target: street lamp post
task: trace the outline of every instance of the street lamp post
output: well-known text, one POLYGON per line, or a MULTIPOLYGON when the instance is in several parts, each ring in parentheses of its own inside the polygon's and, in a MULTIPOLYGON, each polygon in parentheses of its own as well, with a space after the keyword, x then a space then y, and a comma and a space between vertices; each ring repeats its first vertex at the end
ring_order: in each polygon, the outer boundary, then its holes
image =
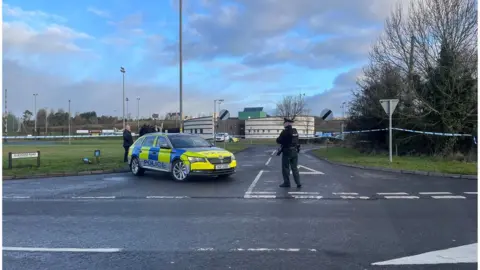
POLYGON ((138 133, 140 129, 139 122, 139 107, 140 97, 137 96, 137 129, 138 133))
POLYGON ((130 104, 128 104, 129 100, 127 96, 125 100, 126 104, 126 119, 128 123, 130 117, 129 116, 129 109, 128 105, 130 104))
POLYGON ((212 128, 213 134, 213 139, 215 145, 215 138, 216 122, 216 113, 217 103, 219 104, 225 100, 223 99, 217 99, 219 100, 214 100, 214 112, 212 117, 213 125, 213 130, 212 128))
POLYGON ((68 130, 69 144, 71 144, 71 100, 68 100, 68 130))
POLYGON ((45 133, 46 137, 48 133, 48 114, 47 109, 49 108, 45 108, 45 133))
POLYGON ((122 116, 123 122, 123 130, 124 130, 126 125, 125 118, 125 72, 126 72, 124 67, 122 67, 121 66, 120 71, 122 74, 122 85, 123 95, 122 99, 123 113, 123 118, 122 116))
POLYGON ((180 133, 183 133, 183 64, 182 45, 182 9, 183 3, 182 5, 182 0, 179 0, 179 92, 180 120, 180 133))
POLYGON ((35 116, 34 127, 34 136, 36 136, 37 132, 37 114, 36 103, 36 99, 38 95, 38 93, 35 93, 33 94, 34 98, 34 112, 35 116))

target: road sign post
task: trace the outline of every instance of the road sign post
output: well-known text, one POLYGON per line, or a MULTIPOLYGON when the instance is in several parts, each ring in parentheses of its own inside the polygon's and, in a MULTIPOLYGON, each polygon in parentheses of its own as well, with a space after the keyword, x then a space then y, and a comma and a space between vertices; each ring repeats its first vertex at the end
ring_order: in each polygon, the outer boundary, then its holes
MULTIPOLYGON (((222 110, 221 110, 219 114, 219 118, 221 121, 225 121, 225 120, 229 119, 230 115, 229 111, 225 109, 224 109, 222 110)), ((224 148, 226 148, 226 139, 224 134, 224 148)), ((224 133, 225 135, 225 132, 224 133)))
POLYGON ((389 117, 389 161, 392 162, 392 116, 395 109, 398 104, 399 100, 397 99, 381 99, 380 102, 383 108, 389 117))

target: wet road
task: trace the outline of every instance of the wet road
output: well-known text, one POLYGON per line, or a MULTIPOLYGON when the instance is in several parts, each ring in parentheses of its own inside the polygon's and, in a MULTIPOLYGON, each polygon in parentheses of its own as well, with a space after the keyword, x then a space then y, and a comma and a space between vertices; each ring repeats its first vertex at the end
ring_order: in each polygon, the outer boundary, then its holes
POLYGON ((457 264, 441 264, 440 256, 423 256, 419 260, 428 264, 406 265, 371 265, 375 263, 418 254, 477 243, 477 181, 473 180, 399 174, 363 170, 332 165, 318 160, 306 153, 302 153, 299 161, 303 188, 282 189, 277 186, 281 183, 280 158, 274 155, 275 148, 266 146, 252 148, 237 154, 239 165, 238 173, 228 180, 205 178, 183 183, 174 182, 163 174, 149 173, 139 178, 126 174, 97 175, 44 179, 4 181, 3 186, 4 269, 476 269, 476 263, 461 263, 463 259, 455 258, 455 251, 447 251, 457 264))

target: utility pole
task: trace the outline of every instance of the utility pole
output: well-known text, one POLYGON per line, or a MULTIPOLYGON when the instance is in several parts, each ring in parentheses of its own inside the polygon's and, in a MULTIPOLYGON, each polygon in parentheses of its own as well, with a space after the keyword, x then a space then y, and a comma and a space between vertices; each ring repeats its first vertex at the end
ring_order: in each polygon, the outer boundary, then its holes
MULTIPOLYGON (((5 130, 4 133, 5 135, 3 136, 8 136, 8 117, 7 100, 7 89, 5 89, 4 98, 4 104, 5 108, 4 113, 5 113, 4 120, 4 126, 5 130)), ((7 142, 7 139, 3 140, 6 142, 7 142)))
POLYGON ((68 128, 69 146, 71 143, 71 105, 70 107, 71 103, 71 100, 68 100, 68 128))
POLYGON ((120 70, 122 74, 122 83, 123 95, 122 99, 123 115, 122 120, 123 118, 123 129, 124 131, 126 126, 125 117, 125 68, 123 67, 121 67, 120 70))
POLYGON ((341 126, 342 140, 344 140, 344 130, 345 114, 345 110, 346 102, 343 102, 341 106, 342 110, 342 119, 341 126))
POLYGON ((126 119, 128 123, 130 117, 129 116, 129 111, 128 104, 129 100, 127 96, 125 100, 126 104, 126 115, 127 119, 126 119))
POLYGON ((45 108, 45 136, 47 136, 48 132, 48 115, 47 108, 45 108))
POLYGON ((182 6, 183 8, 182 0, 179 0, 179 82, 180 108, 180 133, 183 133, 183 69, 182 40, 182 6))
POLYGON ((34 98, 34 113, 35 117, 34 122, 34 136, 36 136, 37 132, 37 114, 36 103, 36 99, 38 95, 38 93, 35 93, 33 94, 34 98))

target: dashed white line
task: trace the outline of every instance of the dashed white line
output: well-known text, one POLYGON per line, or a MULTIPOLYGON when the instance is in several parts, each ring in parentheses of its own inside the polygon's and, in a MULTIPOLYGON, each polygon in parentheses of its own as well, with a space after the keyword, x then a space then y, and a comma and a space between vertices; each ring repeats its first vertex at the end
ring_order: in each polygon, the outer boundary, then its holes
POLYGON ((367 196, 341 196, 342 199, 369 199, 369 197, 367 196))
POLYGON ((318 192, 288 192, 288 194, 296 194, 301 195, 310 194, 314 195, 321 194, 318 192))
POLYGON ((271 155, 274 156, 276 154, 277 150, 274 150, 271 155))
POLYGON ((338 193, 332 193, 335 195, 345 195, 349 196, 350 195, 358 195, 358 193, 350 192, 340 192, 338 193))
POLYGON ((477 195, 477 192, 463 192, 466 194, 473 195, 477 195))
POLYGON ((383 195, 381 196, 388 195, 408 195, 408 193, 404 192, 380 192, 382 193, 376 193, 379 195, 383 195))
POLYGON ((249 199, 254 199, 252 198, 259 199, 275 199, 276 197, 276 195, 252 195, 246 194, 248 195, 244 195, 244 198, 249 199))
POLYGON ((272 158, 273 157, 269 157, 269 158, 265 164, 265 166, 269 166, 268 165, 270 162, 272 158))
POLYGON ((251 164, 243 164, 240 166, 247 167, 254 166, 251 164))
POLYGON ((70 252, 91 253, 111 253, 123 251, 119 248, 47 248, 25 247, 3 247, 3 251, 9 251, 30 252, 70 252))
POLYGON ((386 199, 419 199, 419 197, 417 196, 385 196, 386 199))
POLYGON ((31 197, 29 196, 3 196, 3 199, 28 199, 31 197))
POLYGON ((147 199, 180 199, 189 198, 188 196, 146 196, 147 199))
POLYGON ((419 194, 424 195, 448 195, 453 193, 450 192, 419 192, 419 194))
POLYGON ((114 199, 117 197, 113 196, 75 196, 70 198, 74 199, 114 199))
POLYGON ((196 248, 195 251, 214 251, 214 248, 196 248))
POLYGON ((246 194, 250 194, 253 190, 255 186, 259 180, 262 174, 263 174, 263 170, 260 170, 259 172, 252 183, 251 184, 247 190, 245 195, 244 197, 248 195, 246 194))
POLYGON ((246 194, 276 194, 276 192, 267 192, 263 191, 265 192, 246 192, 246 194))
POLYGON ((292 195, 293 198, 298 199, 321 199, 324 197, 322 196, 305 195, 292 195))
POLYGON ((231 251, 242 252, 299 252, 304 251, 313 252, 317 252, 317 250, 315 249, 309 249, 291 248, 234 248, 236 249, 231 249, 231 251))
POLYGON ((449 196, 451 195, 446 195, 442 196, 432 196, 432 198, 437 199, 466 199, 466 197, 465 196, 453 195, 449 196))

